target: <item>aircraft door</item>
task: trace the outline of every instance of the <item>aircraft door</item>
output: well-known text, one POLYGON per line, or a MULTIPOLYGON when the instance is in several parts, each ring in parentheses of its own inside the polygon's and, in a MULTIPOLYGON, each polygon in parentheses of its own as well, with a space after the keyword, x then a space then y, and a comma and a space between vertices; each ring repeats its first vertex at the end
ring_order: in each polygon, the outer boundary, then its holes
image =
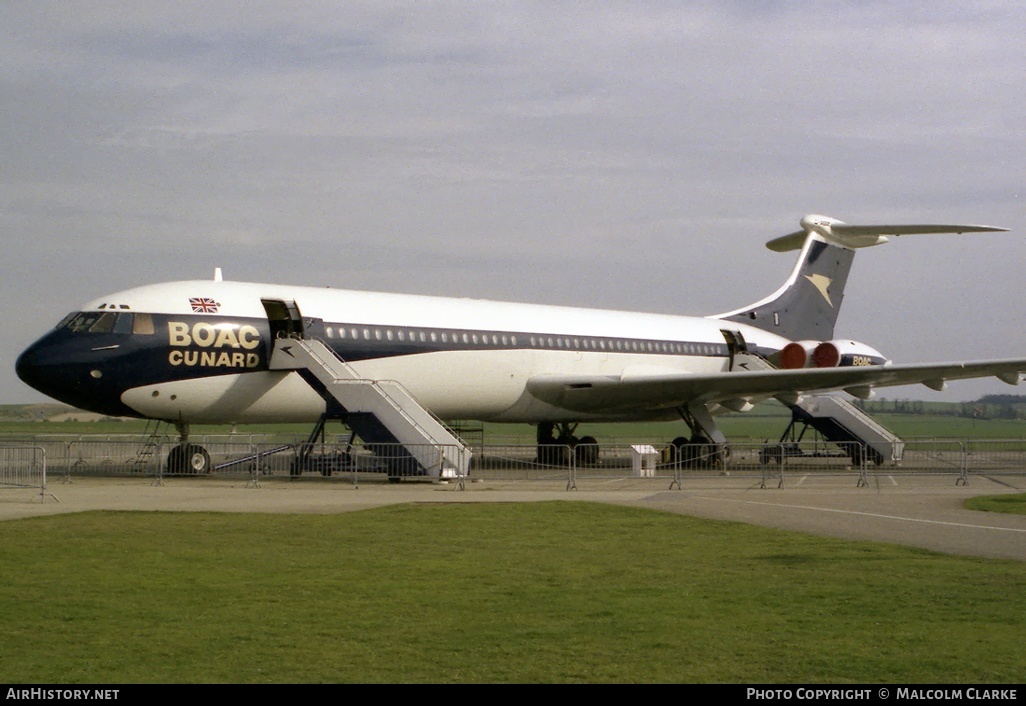
POLYGON ((270 329, 271 339, 285 338, 289 337, 302 338, 305 332, 304 322, 298 307, 295 301, 262 299, 262 303, 267 314, 270 329))
POLYGON ((728 370, 733 370, 736 355, 748 352, 747 344, 741 332, 737 330, 721 330, 721 334, 723 335, 727 345, 729 354, 729 363, 728 370))

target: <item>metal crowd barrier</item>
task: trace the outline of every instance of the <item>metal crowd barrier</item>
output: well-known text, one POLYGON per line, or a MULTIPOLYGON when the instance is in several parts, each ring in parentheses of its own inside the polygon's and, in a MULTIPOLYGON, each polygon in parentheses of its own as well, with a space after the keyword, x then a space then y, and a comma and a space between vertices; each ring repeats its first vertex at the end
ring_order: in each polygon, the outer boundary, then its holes
POLYGON ((47 480, 46 476, 47 468, 45 450, 39 446, 0 445, 0 488, 38 488, 41 501, 54 496, 47 492, 47 480))
MULTIPOLYGON (((925 475, 949 476, 957 483, 967 483, 973 475, 1026 474, 1026 440, 906 439, 900 462, 864 452, 861 448, 820 441, 778 443, 756 442, 692 445, 677 449, 666 443, 585 446, 518 444, 475 444, 466 477, 443 464, 443 447, 408 448, 399 444, 352 444, 349 435, 339 435, 314 444, 288 437, 276 439, 265 435, 214 435, 189 439, 204 449, 210 461, 204 476, 248 478, 258 483, 261 478, 344 478, 358 485, 361 479, 454 479, 458 481, 550 481, 575 489, 579 483, 607 486, 628 481, 651 482, 679 489, 690 479, 726 476, 754 479, 762 487, 786 487, 789 478, 810 475, 850 476, 862 486, 874 475, 902 476, 925 475)), ((166 437, 151 439, 90 438, 84 435, 34 443, 0 443, 0 485, 37 485, 34 467, 44 467, 68 480, 79 475, 151 477, 157 479, 177 475, 196 475, 189 469, 169 469, 167 456, 179 442, 166 437), (26 452, 39 460, 24 460, 26 452)))

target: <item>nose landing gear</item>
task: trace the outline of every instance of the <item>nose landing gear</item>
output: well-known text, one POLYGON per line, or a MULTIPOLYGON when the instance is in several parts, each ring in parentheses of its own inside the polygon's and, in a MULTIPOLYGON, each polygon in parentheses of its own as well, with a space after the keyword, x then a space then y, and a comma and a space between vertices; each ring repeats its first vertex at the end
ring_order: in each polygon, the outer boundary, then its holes
POLYGON ((182 475, 198 475, 210 473, 211 469, 210 455, 202 446, 188 442, 189 429, 188 424, 176 421, 175 426, 182 442, 168 453, 166 469, 167 474, 182 475))

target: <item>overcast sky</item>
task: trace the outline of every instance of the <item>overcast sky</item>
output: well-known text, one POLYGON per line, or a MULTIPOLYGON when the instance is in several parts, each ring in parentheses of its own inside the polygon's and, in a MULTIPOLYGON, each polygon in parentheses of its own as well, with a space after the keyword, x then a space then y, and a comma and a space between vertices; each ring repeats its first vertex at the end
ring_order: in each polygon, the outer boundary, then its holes
MULTIPOLYGON (((0 404, 44 400, 14 375, 16 354, 86 300, 135 285, 179 279, 207 279, 219 265, 227 278, 700 315, 732 310, 774 291, 792 269, 794 256, 767 251, 764 241, 795 230, 803 213, 820 213, 854 223, 979 223, 1008 227, 1010 234, 907 236, 857 255, 836 333, 870 344, 898 363, 1026 356, 1026 215, 1022 196, 1026 170, 1026 10, 1020 2, 473 2, 7 2, 0 4, 0 241, 3 245, 4 338, 0 343, 0 404)), ((967 400, 986 393, 1026 393, 994 381, 955 383, 941 396, 922 387, 881 391, 888 398, 967 400)))

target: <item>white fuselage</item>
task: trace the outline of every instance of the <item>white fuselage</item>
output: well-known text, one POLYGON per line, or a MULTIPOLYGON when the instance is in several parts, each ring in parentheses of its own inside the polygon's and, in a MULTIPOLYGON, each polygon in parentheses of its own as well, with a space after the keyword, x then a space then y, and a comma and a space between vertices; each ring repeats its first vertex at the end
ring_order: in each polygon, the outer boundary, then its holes
MULTIPOLYGON (((213 281, 189 281, 147 286, 113 294, 86 304, 80 311, 143 315, 153 320, 152 332, 127 334, 135 340, 96 346, 111 361, 123 350, 124 362, 107 364, 125 381, 118 389, 121 403, 140 416, 197 423, 312 421, 325 411, 325 401, 296 373, 265 369, 275 325, 269 318, 268 301, 287 303, 300 312, 305 334, 320 337, 367 379, 399 381, 425 407, 441 418, 525 422, 674 418, 673 409, 639 409, 613 417, 561 410, 529 394, 527 381, 543 375, 598 375, 621 379, 646 375, 725 372, 730 366, 730 353, 722 330, 739 332, 750 348, 778 351, 789 341, 764 330, 718 319, 278 285, 213 281), (129 350, 140 360, 145 358, 149 374, 132 366, 129 350)), ((112 374, 97 366, 94 377, 112 374)))

